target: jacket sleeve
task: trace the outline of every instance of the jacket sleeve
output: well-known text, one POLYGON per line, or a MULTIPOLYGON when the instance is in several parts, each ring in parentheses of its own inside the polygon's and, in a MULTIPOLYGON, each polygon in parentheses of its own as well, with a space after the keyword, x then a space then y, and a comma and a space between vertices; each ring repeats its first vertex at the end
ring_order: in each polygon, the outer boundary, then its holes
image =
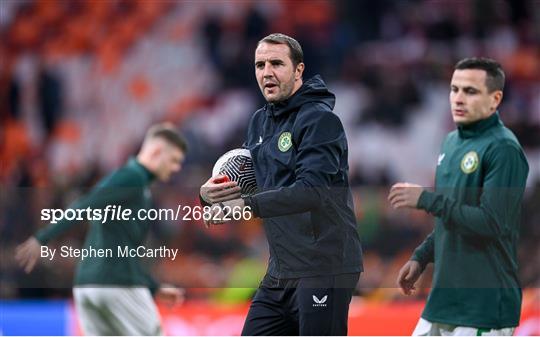
POLYGON ((511 232, 520 214, 521 204, 528 172, 528 164, 522 152, 514 146, 508 144, 497 147, 486 153, 484 175, 484 181, 478 207, 474 206, 463 204, 454 199, 435 192, 424 191, 421 195, 418 204, 418 208, 423 209, 435 216, 440 217, 444 225, 449 230, 453 230, 464 236, 494 239, 511 232))
POLYGON ((432 231, 426 238, 415 250, 410 260, 418 261, 421 266, 422 270, 424 270, 428 263, 434 263, 434 231, 432 231))
POLYGON ((247 204, 251 206, 255 216, 265 218, 305 212, 321 207, 325 199, 331 195, 330 188, 336 176, 341 170, 341 159, 347 148, 347 141, 343 127, 338 117, 330 111, 321 110, 302 114, 297 117, 293 134, 293 143, 297 150, 295 172, 296 180, 292 185, 258 193, 248 198, 247 204))
MULTIPOLYGON (((139 178, 135 173, 125 174, 120 174, 115 176, 98 185, 87 195, 82 197, 71 204, 67 209, 85 209, 89 208, 93 210, 101 209, 101 216, 104 216, 103 209, 108 205, 118 205, 127 203, 133 197, 139 194, 142 184, 142 178, 139 178), (134 186, 140 180, 141 186, 134 186)), ((55 223, 50 223, 44 228, 36 232, 35 237, 43 245, 52 239, 67 231, 81 221, 75 220, 68 220, 64 218, 55 223)), ((83 217, 86 221, 86 212, 83 217)))

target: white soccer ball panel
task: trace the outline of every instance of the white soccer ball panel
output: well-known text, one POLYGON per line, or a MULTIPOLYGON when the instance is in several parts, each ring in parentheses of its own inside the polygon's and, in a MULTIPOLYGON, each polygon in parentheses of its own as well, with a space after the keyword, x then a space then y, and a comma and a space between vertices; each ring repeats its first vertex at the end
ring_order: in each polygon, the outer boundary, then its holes
POLYGON ((228 176, 231 181, 236 181, 241 188, 242 197, 254 194, 257 190, 257 186, 253 164, 250 152, 246 149, 241 148, 229 151, 219 158, 213 168, 212 173, 212 177, 221 174, 228 176))

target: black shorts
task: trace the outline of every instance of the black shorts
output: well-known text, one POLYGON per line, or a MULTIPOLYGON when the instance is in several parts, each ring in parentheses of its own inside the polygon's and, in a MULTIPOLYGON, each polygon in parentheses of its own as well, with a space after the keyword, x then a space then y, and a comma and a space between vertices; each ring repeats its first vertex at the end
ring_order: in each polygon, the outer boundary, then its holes
POLYGON ((242 335, 347 335, 348 310, 352 295, 359 278, 359 273, 344 274, 280 280, 268 275, 265 276, 254 297, 244 324, 242 335))

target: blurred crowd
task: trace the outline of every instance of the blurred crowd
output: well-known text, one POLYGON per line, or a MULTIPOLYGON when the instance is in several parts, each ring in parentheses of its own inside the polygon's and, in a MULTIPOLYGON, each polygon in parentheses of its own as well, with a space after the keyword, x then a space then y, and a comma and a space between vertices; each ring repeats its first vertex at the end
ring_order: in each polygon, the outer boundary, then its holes
MULTIPOLYGON (((168 185, 155 185, 156 208, 198 204, 198 187, 209 177, 212 165, 219 155, 242 144, 250 114, 264 103, 254 79, 253 54, 257 41, 271 32, 282 32, 296 38, 303 45, 306 67, 305 78, 320 73, 337 97, 335 112, 341 117, 349 140, 349 162, 359 231, 364 249, 365 269, 357 293, 367 298, 388 299, 399 298, 394 282, 400 267, 432 228, 432 218, 420 212, 397 212, 390 209, 385 198, 392 183, 405 180, 431 187, 440 143, 447 132, 453 128, 448 104, 449 82, 455 61, 467 56, 486 56, 499 60, 508 75, 500 117, 516 133, 528 156, 530 172, 525 198, 519 250, 521 282, 526 287, 540 287, 540 226, 540 63, 540 7, 535 0, 501 1, 317 1, 117 1, 25 1, 5 0, 0 3, 1 108, 0 113, 0 253, 0 294, 3 298, 68 296, 75 261, 67 259, 42 264, 28 277, 13 262, 13 248, 43 224, 39 218, 41 208, 61 208, 90 189, 93 184, 136 152, 148 125, 163 120, 173 121, 189 140, 190 150, 184 170, 168 185)), ((236 222, 206 231, 200 221, 156 221, 150 243, 158 246, 164 242, 180 249, 181 259, 157 261, 150 266, 161 280, 190 288, 188 296, 212 297, 222 301, 246 300, 264 273, 268 252, 259 221, 236 222)), ((81 246, 86 224, 82 223, 51 244, 81 246)), ((425 278, 417 296, 425 296, 430 279, 425 278)))

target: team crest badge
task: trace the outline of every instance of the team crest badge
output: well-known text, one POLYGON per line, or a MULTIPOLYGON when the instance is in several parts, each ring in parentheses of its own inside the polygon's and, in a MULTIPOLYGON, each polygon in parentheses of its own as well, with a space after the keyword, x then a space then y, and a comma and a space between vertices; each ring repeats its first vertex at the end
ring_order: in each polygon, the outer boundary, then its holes
POLYGON ((285 152, 289 150, 291 148, 292 144, 292 137, 290 132, 283 132, 280 136, 278 140, 278 147, 281 152, 285 152))
POLYGON ((475 151, 471 151, 464 155, 464 156, 461 162, 461 169, 465 174, 469 174, 475 171, 478 167, 479 163, 478 155, 475 151))

